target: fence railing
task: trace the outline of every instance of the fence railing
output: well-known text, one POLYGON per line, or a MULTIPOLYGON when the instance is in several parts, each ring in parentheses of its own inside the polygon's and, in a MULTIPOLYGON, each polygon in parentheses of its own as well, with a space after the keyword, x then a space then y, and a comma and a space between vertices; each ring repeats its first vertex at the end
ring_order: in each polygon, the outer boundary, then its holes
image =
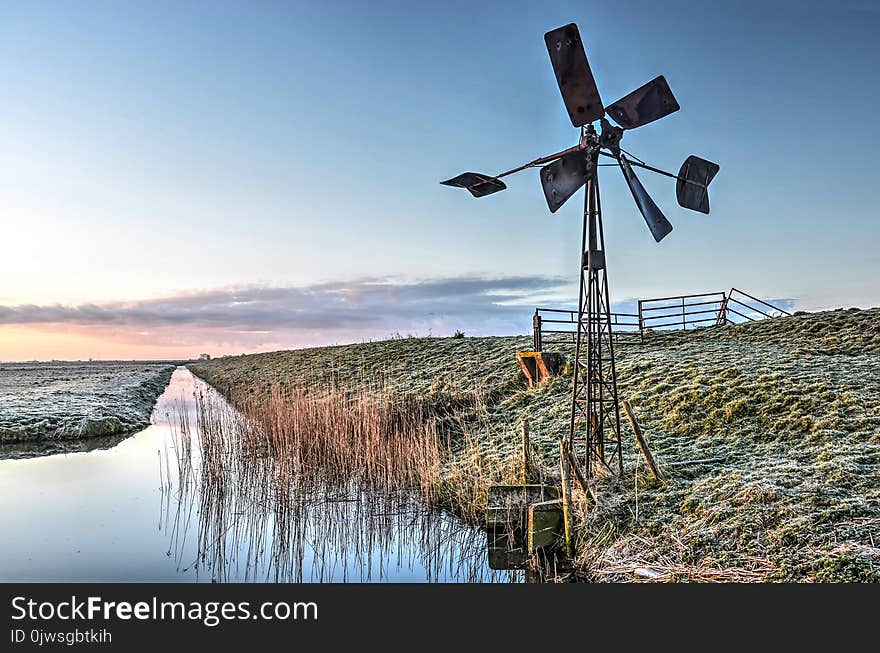
MULTIPOLYGON (((637 313, 611 312, 612 333, 617 341, 631 340, 634 335, 643 338, 645 333, 650 331, 679 330, 715 325, 719 326, 776 317, 790 313, 764 300, 759 299, 734 287, 728 292, 714 292, 637 300, 637 313)), ((578 316, 576 310, 545 308, 535 308, 533 319, 533 333, 535 351, 542 351, 545 344, 562 341, 569 342, 574 341, 578 316)))
POLYGON ((757 298, 736 288, 731 288, 724 302, 723 312, 727 323, 737 323, 729 317, 732 314, 746 321, 751 321, 782 316, 790 316, 791 313, 765 301, 757 298), (739 310, 735 309, 731 305, 736 306, 739 310))
POLYGON ((677 329, 714 324, 724 324, 724 302, 727 295, 723 292, 708 293, 647 299, 638 301, 638 308, 639 330, 672 328, 677 329))
MULTIPOLYGON (((578 312, 573 310, 546 308, 536 308, 533 318, 533 338, 535 351, 542 351, 545 342, 573 341, 576 331, 575 327, 578 317, 578 312)), ((622 334, 640 334, 638 314, 633 313, 611 312, 612 333, 617 341, 622 334)))

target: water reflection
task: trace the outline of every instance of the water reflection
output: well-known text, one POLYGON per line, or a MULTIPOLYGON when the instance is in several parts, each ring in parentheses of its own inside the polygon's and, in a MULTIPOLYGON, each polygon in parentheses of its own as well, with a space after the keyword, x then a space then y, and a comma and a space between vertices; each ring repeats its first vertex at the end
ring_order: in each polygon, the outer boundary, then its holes
POLYGON ((427 511, 421 504, 400 496, 365 496, 316 488, 293 495, 275 481, 277 470, 270 464, 246 463, 222 479, 206 476, 201 464, 197 415, 192 394, 210 390, 181 367, 155 406, 152 426, 110 448, 34 458, 0 460, 0 581, 75 581, 80 582, 173 581, 401 581, 506 581, 516 577, 488 569, 484 534, 445 514, 427 511))
POLYGON ((200 579, 215 581, 310 582, 366 582, 389 581, 470 582, 507 581, 511 576, 489 570, 486 563, 485 532, 469 527, 441 513, 429 512, 405 498, 372 499, 368 496, 327 498, 320 501, 296 502, 291 510, 279 510, 272 500, 254 493, 203 493, 196 489, 174 496, 174 490, 166 493, 164 525, 176 563, 184 571, 191 569, 200 579), (190 554, 192 540, 196 542, 196 556, 190 554))
MULTIPOLYGON (((424 581, 433 582, 491 582, 516 580, 516 572, 497 572, 487 567, 486 534, 442 512, 427 509, 421 500, 402 494, 358 492, 354 487, 304 486, 291 482, 273 457, 226 460, 220 467, 222 475, 201 465, 201 447, 210 446, 201 440, 192 406, 177 406, 173 420, 171 456, 160 460, 163 502, 163 529, 171 543, 170 552, 179 568, 211 581, 326 582, 424 581)), ((242 429, 253 428, 208 387, 200 384, 200 408, 211 412, 210 420, 224 422, 227 440, 223 455, 236 456, 236 447, 228 445, 242 429)))
POLYGON ((75 440, 62 440, 4 443, 0 444, 0 460, 13 459, 22 459, 63 454, 83 453, 93 451, 111 449, 132 435, 130 433, 120 435, 98 436, 75 440))

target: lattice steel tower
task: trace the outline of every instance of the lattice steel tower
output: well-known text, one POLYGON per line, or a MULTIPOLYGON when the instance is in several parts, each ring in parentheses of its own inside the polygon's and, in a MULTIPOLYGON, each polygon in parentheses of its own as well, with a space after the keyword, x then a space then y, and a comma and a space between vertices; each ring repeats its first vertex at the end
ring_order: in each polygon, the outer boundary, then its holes
MULTIPOLYGON (((620 418, 605 250, 598 179, 598 146, 588 146, 585 152, 587 176, 584 206, 578 308, 568 447, 590 478, 600 466, 622 472, 622 455, 620 418)), ((589 127, 582 130, 582 142, 593 140, 595 132, 589 127)))

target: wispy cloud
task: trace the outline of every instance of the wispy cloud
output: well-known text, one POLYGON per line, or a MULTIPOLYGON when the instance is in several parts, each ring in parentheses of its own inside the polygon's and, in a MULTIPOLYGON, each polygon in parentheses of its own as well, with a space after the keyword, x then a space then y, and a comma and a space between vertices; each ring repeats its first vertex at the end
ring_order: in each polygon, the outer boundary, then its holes
POLYGON ((298 286, 248 286, 188 292, 160 298, 77 305, 0 305, 0 325, 30 326, 44 329, 61 328, 107 332, 131 341, 176 344, 218 343, 248 349, 276 344, 280 346, 355 341, 403 333, 446 335, 457 329, 476 334, 526 333, 530 326, 530 308, 538 301, 562 301, 570 295, 569 282, 558 277, 526 276, 495 278, 477 276, 410 281, 376 278, 298 286))

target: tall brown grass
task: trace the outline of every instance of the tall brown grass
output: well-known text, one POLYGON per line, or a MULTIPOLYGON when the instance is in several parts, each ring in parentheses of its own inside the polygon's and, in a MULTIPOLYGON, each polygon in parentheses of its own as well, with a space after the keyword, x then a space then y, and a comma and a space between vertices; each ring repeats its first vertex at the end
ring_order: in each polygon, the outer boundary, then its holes
MULTIPOLYGON (((493 446, 492 430, 510 430, 508 425, 494 425, 477 398, 467 403, 441 395, 412 396, 392 393, 380 382, 370 384, 359 378, 349 391, 337 379, 327 387, 295 388, 275 386, 263 391, 231 396, 237 412, 231 417, 223 399, 203 391, 198 399, 198 419, 204 472, 220 480, 231 468, 253 466, 257 460, 272 459, 276 483, 305 495, 317 488, 364 492, 405 492, 418 495, 427 505, 443 507, 476 524, 484 522, 487 488, 496 482, 518 482, 520 471, 518 460, 511 449, 493 446)), ((495 442, 505 439, 499 432, 495 442)))
POLYGON ((202 393, 198 400, 198 416, 205 472, 220 477, 231 466, 248 466, 261 459, 272 458, 280 479, 305 491, 310 488, 355 488, 360 491, 419 491, 430 501, 438 479, 442 453, 435 419, 429 402, 415 398, 392 399, 381 394, 362 391, 351 393, 336 389, 318 392, 299 389, 287 392, 274 387, 269 393, 236 402, 237 415, 230 415, 221 399, 202 393))
POLYGON ((272 390, 264 395, 237 402, 235 410, 213 390, 204 386, 196 395, 196 423, 179 418, 172 448, 180 466, 176 510, 166 516, 175 556, 181 569, 193 565, 217 580, 281 580, 376 579, 388 576, 388 565, 422 565, 429 579, 485 580, 485 535, 430 508, 443 502, 446 495, 441 467, 452 443, 437 435, 441 418, 428 400, 394 398, 384 393, 346 392, 334 387, 322 392, 272 390), (187 562, 182 553, 193 533, 197 541, 197 560, 187 562), (195 442, 198 458, 194 462, 190 443, 195 442))

